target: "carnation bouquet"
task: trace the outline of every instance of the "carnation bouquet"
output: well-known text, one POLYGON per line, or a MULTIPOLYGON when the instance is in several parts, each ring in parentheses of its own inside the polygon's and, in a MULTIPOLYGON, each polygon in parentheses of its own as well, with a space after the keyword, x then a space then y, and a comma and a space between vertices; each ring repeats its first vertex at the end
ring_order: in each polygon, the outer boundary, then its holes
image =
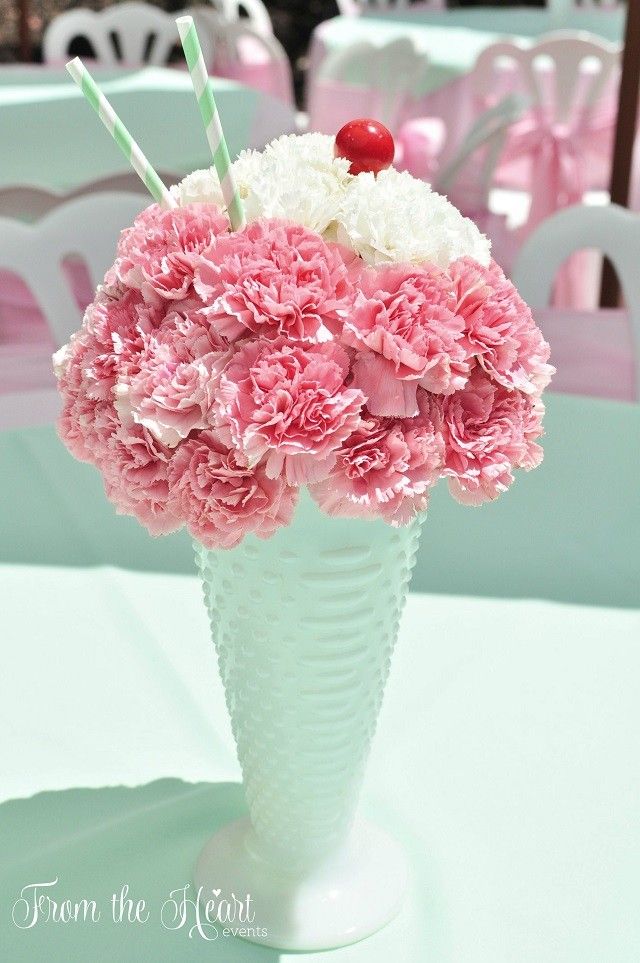
POLYGON ((349 159, 334 156, 334 138, 315 134, 281 137, 263 151, 243 152, 233 167, 248 222, 242 231, 231 231, 216 173, 198 170, 171 190, 180 205, 170 210, 152 204, 121 237, 115 261, 87 311, 80 331, 56 355, 55 364, 64 403, 59 432, 74 456, 97 465, 104 478, 106 493, 120 512, 134 515, 155 535, 183 527, 208 548, 233 547, 249 532, 266 539, 291 520, 301 486, 305 486, 324 513, 340 516, 377 517, 401 526, 426 509, 431 488, 443 477, 457 500, 473 505, 495 498, 512 484, 516 468, 534 468, 541 460, 542 392, 550 378, 549 349, 523 300, 489 255, 489 241, 445 199, 404 171, 349 173, 349 159))
POLYGON ((107 495, 121 513, 133 515, 155 536, 185 527, 193 537, 250 814, 220 829, 203 848, 194 876, 204 905, 211 893, 250 893, 261 928, 248 937, 281 949, 319 950, 355 942, 384 925, 399 909, 407 875, 404 855, 388 835, 353 816, 431 490, 441 478, 461 503, 475 506, 508 490, 517 469, 532 469, 541 461, 542 393, 552 374, 548 347, 517 291, 490 257, 489 243, 476 227, 426 184, 392 168, 393 140, 381 124, 358 119, 335 136, 284 136, 230 164, 190 18, 178 22, 216 167, 194 172, 168 192, 80 64, 72 72, 156 199, 120 237, 115 259, 86 314, 81 328, 53 358, 64 404, 58 430, 69 450, 101 471, 107 495))

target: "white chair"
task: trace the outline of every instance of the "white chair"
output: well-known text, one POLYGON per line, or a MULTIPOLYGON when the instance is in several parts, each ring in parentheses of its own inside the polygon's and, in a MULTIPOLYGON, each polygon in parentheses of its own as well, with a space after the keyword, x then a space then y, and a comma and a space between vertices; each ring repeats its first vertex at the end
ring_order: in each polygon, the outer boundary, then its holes
POLYGON ((512 88, 523 91, 530 98, 533 109, 541 108, 552 114, 552 119, 560 123, 568 123, 576 112, 592 110, 597 104, 619 63, 620 46, 584 32, 558 31, 541 37, 533 44, 506 40, 490 45, 479 56, 472 73, 473 87, 479 95, 489 97, 497 91, 496 81, 504 80, 505 68, 510 75, 508 81, 512 88))
POLYGON ((412 99, 421 89, 425 75, 429 68, 427 57, 418 51, 410 39, 402 37, 382 46, 378 46, 365 41, 358 42, 330 54, 321 65, 309 93, 309 125, 311 130, 332 134, 354 116, 373 116, 394 131, 401 121, 403 113, 412 99))
POLYGON ((239 21, 246 23, 258 33, 268 36, 273 34, 273 28, 268 11, 262 0, 209 0, 216 12, 220 14, 224 21, 231 23, 239 21))
POLYGON ((559 212, 545 221, 523 244, 513 271, 513 280, 525 300, 533 308, 543 308, 550 304, 555 279, 562 264, 573 254, 580 251, 595 249, 607 257, 614 266, 624 295, 637 352, 640 356, 640 273, 637 268, 640 263, 640 215, 617 205, 601 206, 574 206, 559 212))
MULTIPOLYGON (((78 38, 85 38, 93 48, 95 60, 101 64, 109 66, 119 65, 136 66, 144 64, 155 65, 164 65, 179 42, 175 20, 177 15, 169 14, 158 8, 142 2, 124 2, 97 12, 82 8, 73 9, 59 15, 49 23, 43 38, 43 56, 45 63, 60 63, 66 61, 71 43, 78 38)), ((210 61, 213 54, 206 36, 201 39, 205 61, 210 61)))
POLYGON ((501 187, 521 191, 530 196, 529 215, 521 231, 523 237, 558 209, 581 202, 587 191, 606 188, 608 182, 616 106, 615 85, 618 77, 619 47, 597 37, 583 33, 557 32, 542 38, 530 46, 510 41, 499 42, 486 49, 479 57, 469 81, 482 104, 492 103, 507 91, 521 91, 531 99, 531 110, 510 132, 496 171, 496 183, 501 187))
POLYGON ((31 293, 33 300, 26 310, 29 316, 41 314, 41 323, 35 325, 40 335, 21 342, 19 337, 11 342, 0 343, 0 429, 20 427, 51 420, 57 412, 58 400, 51 373, 51 350, 66 342, 81 323, 84 305, 80 304, 74 288, 80 266, 80 279, 87 298, 113 261, 118 235, 149 202, 149 198, 137 193, 108 193, 88 194, 58 205, 33 225, 0 216, 0 272, 6 277, 19 278, 31 293), (70 261, 74 266, 74 272, 70 272, 70 261))

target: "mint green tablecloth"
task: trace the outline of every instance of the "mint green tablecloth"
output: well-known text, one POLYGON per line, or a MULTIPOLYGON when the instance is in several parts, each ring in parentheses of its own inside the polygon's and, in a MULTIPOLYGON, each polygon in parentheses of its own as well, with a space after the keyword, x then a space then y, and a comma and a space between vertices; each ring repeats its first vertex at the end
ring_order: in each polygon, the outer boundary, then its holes
POLYGON ((504 35, 519 34, 534 37, 553 30, 578 30, 587 31, 613 41, 621 40, 624 32, 625 12, 623 4, 618 4, 616 9, 579 7, 571 0, 563 0, 560 4, 552 0, 543 8, 507 8, 497 5, 481 7, 467 7, 444 10, 431 9, 421 4, 373 9, 364 12, 361 21, 382 20, 388 22, 401 22, 419 25, 445 25, 498 32, 504 35))
MULTIPOLYGON (((418 595, 409 599, 363 795, 362 810, 394 833, 410 853, 413 877, 404 911, 386 930, 366 942, 329 956, 309 955, 300 959, 348 963, 636 963, 640 956, 640 829, 637 816, 640 797, 639 723, 640 612, 545 603, 418 595)), ((161 928, 159 911, 170 890, 187 885, 197 850, 211 831, 243 810, 239 776, 199 588, 194 577, 8 565, 0 570, 3 624, 3 670, 0 676, 0 852, 0 943, 6 963, 84 963, 88 960, 146 963, 264 961, 281 959, 279 954, 221 937, 213 943, 161 928), (23 885, 58 878, 57 897, 94 898, 105 911, 99 924, 40 923, 24 932, 11 923, 11 911, 23 885), (152 912, 147 924, 108 923, 109 895, 124 886, 152 912)))
MULTIPOLYGON (((411 91, 415 95, 424 95, 469 72, 473 67, 480 53, 491 44, 507 36, 524 41, 561 26, 541 11, 483 10, 454 10, 443 13, 422 11, 412 16, 409 11, 386 16, 376 14, 358 17, 338 17, 321 24, 314 32, 311 49, 311 73, 315 72, 327 54, 363 40, 380 46, 402 37, 410 38, 418 50, 428 55, 430 67, 423 79, 421 88, 411 91)), ((574 28, 597 30, 607 39, 618 40, 622 37, 622 16, 601 16, 577 20, 574 28)), ((360 78, 354 76, 352 81, 357 82, 360 78)))
MULTIPOLYGON (((130 170, 128 164, 64 70, 55 68, 5 68, 0 68, 0 188, 25 184, 62 191, 75 188, 88 181, 130 170)), ((131 71, 95 71, 96 79, 157 170, 180 173, 210 164, 207 143, 187 71, 154 67, 131 71)), ((214 78, 214 90, 232 156, 248 146, 261 146, 274 137, 294 129, 295 120, 292 108, 277 100, 231 81, 214 78)))

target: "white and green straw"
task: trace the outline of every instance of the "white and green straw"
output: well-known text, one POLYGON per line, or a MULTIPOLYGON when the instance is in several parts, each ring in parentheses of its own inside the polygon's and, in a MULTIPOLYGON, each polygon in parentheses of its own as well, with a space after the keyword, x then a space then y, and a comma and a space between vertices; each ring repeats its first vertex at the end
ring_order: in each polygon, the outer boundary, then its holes
POLYGON ((105 96, 100 90, 81 60, 77 57, 66 64, 66 69, 115 141, 135 172, 143 182, 157 203, 170 207, 176 207, 177 203, 164 184, 105 96))
POLYGON ((222 193, 232 228, 237 231, 245 225, 245 219, 243 205, 234 180, 228 149, 207 71, 193 18, 185 15, 176 20, 180 37, 207 138, 213 157, 214 166, 220 182, 222 193))

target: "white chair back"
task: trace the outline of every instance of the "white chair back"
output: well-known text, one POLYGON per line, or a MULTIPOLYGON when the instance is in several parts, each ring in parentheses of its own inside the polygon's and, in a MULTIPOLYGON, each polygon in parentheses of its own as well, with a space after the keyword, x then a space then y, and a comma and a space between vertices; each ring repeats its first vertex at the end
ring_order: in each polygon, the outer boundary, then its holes
POLYGON ((516 75, 509 78, 509 86, 530 96, 532 108, 543 108, 552 119, 561 123, 569 122, 576 112, 588 113, 596 106, 619 63, 620 47, 595 36, 581 32, 559 31, 542 37, 532 45, 506 40, 490 45, 480 55, 471 74, 471 82, 477 94, 489 98, 498 89, 507 69, 516 75))
MULTIPOLYGON (((360 108, 374 116, 392 130, 397 127, 404 107, 413 94, 420 90, 422 80, 429 68, 427 57, 418 51, 410 39, 402 37, 382 46, 378 46, 365 41, 358 42, 330 54, 322 63, 310 91, 309 108, 311 129, 323 129, 315 125, 314 115, 323 96, 323 86, 330 99, 336 99, 330 88, 333 83, 360 89, 367 103, 359 104, 360 108)), ((333 103, 334 108, 339 109, 339 104, 333 103)))
POLYGON ((146 196, 129 193, 103 193, 84 195, 57 206, 33 225, 0 216, 0 270, 13 273, 22 279, 35 298, 49 327, 54 343, 59 346, 66 342, 82 321, 82 313, 71 292, 64 266, 66 260, 75 256, 85 262, 93 285, 97 285, 114 259, 115 249, 119 234, 150 201, 146 196))
POLYGON ((217 13, 228 23, 240 21, 247 24, 258 33, 264 36, 273 35, 273 28, 268 11, 262 0, 209 0, 217 13))
MULTIPOLYGON (((91 44, 96 61, 103 65, 164 65, 179 42, 175 20, 177 14, 169 14, 154 6, 136 1, 116 4, 98 12, 82 8, 72 9, 54 18, 47 27, 43 40, 43 56, 46 63, 60 63, 68 59, 69 47, 74 40, 83 37, 91 44)), ((202 40, 204 61, 210 61, 212 54, 208 40, 205 36, 202 40)))
POLYGON ((467 164, 478 151, 485 150, 478 170, 474 172, 474 181, 477 186, 477 202, 487 204, 495 170, 506 134, 510 126, 522 116, 529 102, 525 96, 518 94, 511 94, 502 99, 499 103, 483 112, 472 125, 454 155, 438 175, 435 186, 439 192, 449 195, 455 192, 456 185, 467 164))
POLYGON ((638 366, 640 372, 640 273, 637 268, 640 263, 640 215, 616 205, 603 206, 576 206, 560 211, 545 221, 529 237, 521 248, 513 273, 513 280, 525 300, 533 308, 544 308, 550 304, 554 283, 559 269, 570 255, 585 249, 596 249, 608 258, 616 270, 625 299, 635 341, 638 366))

